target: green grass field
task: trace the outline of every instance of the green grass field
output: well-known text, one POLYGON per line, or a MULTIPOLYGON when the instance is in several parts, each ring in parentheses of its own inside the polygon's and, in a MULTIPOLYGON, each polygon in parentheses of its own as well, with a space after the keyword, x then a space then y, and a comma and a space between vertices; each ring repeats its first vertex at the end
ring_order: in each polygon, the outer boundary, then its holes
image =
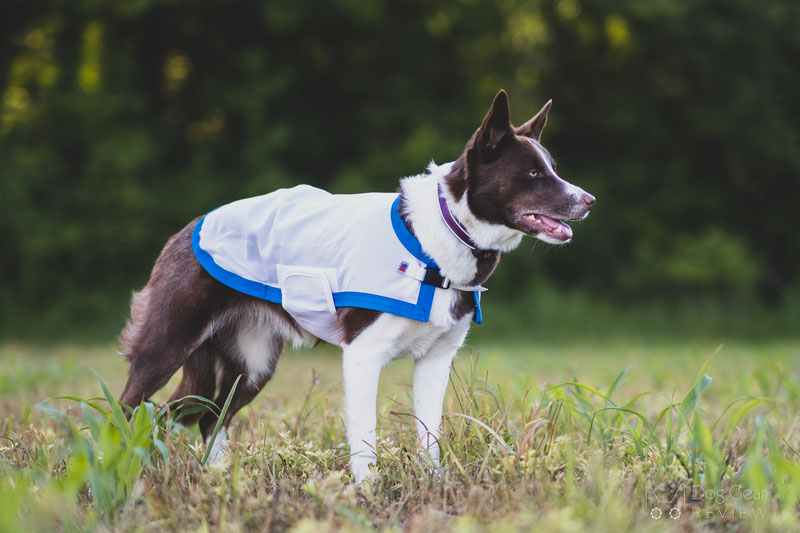
MULTIPOLYGON (((203 467, 204 450, 195 429, 183 430, 157 409, 139 409, 130 425, 121 422, 119 407, 106 401, 94 368, 115 396, 122 388, 127 370, 125 361, 108 347, 1 345, 0 355, 0 531, 99 530, 290 530, 527 531, 786 531, 798 529, 800 417, 800 340, 731 342, 718 349, 720 339, 669 342, 621 337, 613 340, 491 344, 478 341, 461 349, 446 400, 442 442, 442 468, 434 474, 416 448, 411 405, 411 362, 398 360, 384 370, 379 401, 379 480, 374 486, 356 487, 349 480, 341 402, 340 356, 332 348, 286 352, 273 380, 252 405, 241 411, 232 427, 233 445, 227 464, 203 467), (36 404, 51 397, 67 395, 75 398, 48 401, 42 409, 36 404)), ((165 389, 154 400, 166 399, 165 389)))

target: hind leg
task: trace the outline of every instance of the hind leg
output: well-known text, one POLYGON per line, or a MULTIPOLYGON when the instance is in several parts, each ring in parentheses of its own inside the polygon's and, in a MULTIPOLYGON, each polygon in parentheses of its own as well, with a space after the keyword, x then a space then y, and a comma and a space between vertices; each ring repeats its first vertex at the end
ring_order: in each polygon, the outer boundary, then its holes
MULTIPOLYGON (((227 440, 227 429, 235 414, 243 407, 252 401, 273 375, 278 360, 284 348, 285 340, 270 324, 257 320, 239 325, 238 329, 227 344, 227 348, 221 356, 220 388, 215 403, 221 411, 236 383, 236 388, 209 457, 213 460, 217 459, 225 447, 227 440)), ((218 419, 217 414, 207 413, 200 419, 199 426, 204 439, 208 443, 218 419)))
POLYGON ((134 330, 133 339, 125 348, 130 360, 129 377, 119 401, 133 407, 147 399, 158 390, 162 388, 187 359, 202 343, 210 332, 210 311, 203 306, 187 309, 173 301, 167 300, 172 295, 159 295, 151 298, 152 290, 149 286, 134 296, 132 319, 126 331, 134 330), (137 306, 144 307, 147 311, 136 313, 137 306))
MULTIPOLYGON (((209 340, 191 354, 187 359, 182 368, 183 373, 181 382, 169 398, 168 402, 173 402, 190 395, 212 400, 216 391, 217 375, 215 365, 215 361, 218 351, 213 345, 213 341, 209 340)), ((203 411, 186 414, 188 410, 208 405, 196 399, 187 398, 181 401, 172 409, 178 418, 178 422, 188 427, 198 421, 203 414, 203 411)))
POLYGON ((206 273, 194 256, 191 246, 191 236, 196 219, 168 241, 155 264, 147 286, 133 296, 130 319, 121 335, 122 352, 130 359, 129 379, 119 400, 130 406, 134 406, 146 399, 166 384, 170 378, 211 333, 212 313, 226 307, 231 291, 217 282, 206 273))

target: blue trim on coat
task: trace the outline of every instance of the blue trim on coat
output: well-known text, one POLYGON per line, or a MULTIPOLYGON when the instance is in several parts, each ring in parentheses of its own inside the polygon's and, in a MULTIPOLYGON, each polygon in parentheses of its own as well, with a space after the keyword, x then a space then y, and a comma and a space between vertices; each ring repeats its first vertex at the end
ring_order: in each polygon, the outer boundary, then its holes
MULTIPOLYGON (((423 322, 428 321, 436 287, 420 283, 420 290, 416 304, 374 294, 349 291, 344 291, 332 294, 335 307, 357 307, 388 313, 423 322)), ((200 247, 200 234, 205 217, 204 215, 195 226, 192 236, 192 247, 196 257, 205 270, 216 280, 233 289, 258 298, 277 303, 282 303, 282 294, 280 288, 271 286, 250 280, 224 269, 217 264, 211 255, 200 247)), ((399 218, 397 211, 398 200, 392 206, 392 223, 398 238, 407 250, 427 265, 437 268, 436 263, 422 252, 421 245, 400 220, 403 232, 398 233, 398 228, 394 220, 395 215, 399 218)))
MULTIPOLYGON (((421 283, 416 304, 374 294, 349 291, 332 293, 334 307, 355 307, 384 312, 423 322, 428 322, 436 287, 421 283)), ((282 303, 281 289, 244 278, 217 265, 212 256, 200 247, 200 232, 206 216, 202 216, 195 227, 192 236, 192 247, 196 257, 205 270, 216 280, 231 288, 248 295, 276 303, 282 303)), ((399 195, 391 207, 391 216, 392 226, 398 239, 409 252, 429 267, 439 269, 434 260, 424 253, 418 240, 408 229, 399 213, 399 195)), ((475 313, 472 319, 479 325, 482 321, 479 291, 475 291, 475 313)))
POLYGON ((216 263, 211 255, 200 247, 200 233, 205 217, 204 215, 198 222, 194 229, 192 236, 192 247, 196 257, 205 270, 214 278, 225 285, 241 292, 258 298, 277 303, 282 303, 282 295, 280 289, 247 279, 224 269, 218 265, 216 263))
MULTIPOLYGON (((391 209, 392 225, 396 235, 405 248, 417 258, 431 268, 440 269, 434 260, 425 254, 418 239, 409 231, 399 212, 400 195, 393 203, 391 209)), ((473 317, 473 321, 478 324, 482 324, 482 312, 480 304, 480 291, 474 291, 475 311, 473 317)), ((336 303, 335 297, 333 302, 336 303)), ((424 287, 428 286, 423 284, 424 287)))
POLYGON ((399 208, 400 196, 398 196, 391 206, 391 220, 393 228, 397 237, 406 249, 419 260, 426 264, 426 266, 438 269, 439 267, 432 258, 425 254, 419 241, 408 229, 399 212, 399 208))

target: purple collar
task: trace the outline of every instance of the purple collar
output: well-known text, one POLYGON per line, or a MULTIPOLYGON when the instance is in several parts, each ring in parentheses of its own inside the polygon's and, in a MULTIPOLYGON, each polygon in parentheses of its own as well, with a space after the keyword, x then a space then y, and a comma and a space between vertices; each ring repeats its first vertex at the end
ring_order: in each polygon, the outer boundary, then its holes
POLYGON ((472 250, 472 254, 479 260, 484 259, 493 259, 498 250, 486 250, 478 247, 463 224, 450 212, 450 206, 447 205, 447 200, 442 193, 442 186, 440 182, 438 186, 439 204, 439 211, 442 215, 442 219, 446 225, 457 239, 463 243, 468 248, 472 250))
POLYGON ((471 237, 466 229, 453 215, 450 210, 445 197, 443 196, 442 192, 441 183, 438 186, 438 199, 441 215, 443 220, 456 238, 469 248, 473 250, 477 249, 477 245, 471 237))
POLYGON ((472 254, 478 259, 492 259, 497 251, 479 248, 466 229, 454 216, 450 210, 446 200, 442 193, 441 184, 438 184, 438 199, 441 215, 444 222, 456 238, 466 246, 472 250, 472 254))

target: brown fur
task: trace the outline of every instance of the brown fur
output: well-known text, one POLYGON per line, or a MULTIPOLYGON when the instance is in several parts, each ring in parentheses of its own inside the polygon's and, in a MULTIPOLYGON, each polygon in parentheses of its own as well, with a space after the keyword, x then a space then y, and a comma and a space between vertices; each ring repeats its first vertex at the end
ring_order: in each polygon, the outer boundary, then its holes
MULTIPOLYGON (((130 361, 129 379, 119 400, 130 406, 137 405, 161 388, 179 368, 183 368, 182 380, 171 396, 170 402, 192 395, 210 398, 221 408, 238 377, 242 376, 223 424, 227 425, 238 410, 251 401, 272 376, 287 339, 306 335, 282 306, 240 293, 213 279, 197 261, 190 241, 199 218, 194 220, 168 241, 155 264, 147 287, 133 295, 130 318, 120 337, 121 351, 130 361), (270 357, 268 367, 257 376, 247 376, 247 354, 240 353, 237 335, 243 329, 272 328, 265 348, 270 357)), ((522 127, 513 129, 510 122, 507 95, 501 90, 488 114, 445 179, 451 193, 457 200, 466 195, 469 207, 479 219, 526 231, 520 224, 521 213, 532 211, 561 219, 583 216, 595 201, 586 193, 579 207, 564 191, 564 182, 547 167, 536 147, 547 117, 550 103, 522 127), (531 168, 540 171, 539 177, 530 178, 531 168)), ((381 316, 379 312, 357 308, 340 308, 337 315, 344 342, 349 343, 381 316)), ((477 272, 471 284, 483 284, 499 263, 500 252, 477 257, 477 272)), ((460 292, 450 309, 455 319, 459 319, 476 310, 472 292, 460 292)), ((183 423, 198 421, 205 438, 217 420, 212 413, 198 413, 185 416, 183 423)), ((192 402, 188 400, 177 408, 186 409, 192 402)), ((401 213, 405 212, 404 200, 401 196, 401 213)), ((551 166, 553 160, 544 152, 551 166)))
POLYGON ((500 224, 531 234, 522 217, 526 213, 537 213, 561 220, 573 220, 581 218, 594 203, 594 197, 585 193, 581 203, 577 203, 567 192, 564 186, 566 182, 548 169, 546 163, 555 168, 555 163, 549 153, 539 142, 542 129, 546 122, 551 103, 547 103, 536 116, 519 128, 514 128, 510 122, 508 98, 504 91, 499 91, 481 126, 467 144, 464 154, 456 162, 446 180, 452 194, 458 199, 466 194, 470 210, 478 218, 491 223, 500 224), (542 150, 547 161, 543 159, 537 147, 542 150), (537 171, 536 177, 531 177, 530 171, 537 171))
MULTIPOLYGON (((270 319, 284 324, 287 330, 294 330, 299 336, 300 330, 292 317, 279 305, 248 296, 231 289, 212 278, 196 260, 191 245, 191 235, 199 219, 196 219, 169 240, 155 264, 150 281, 144 289, 133 296, 130 319, 123 330, 120 340, 122 352, 130 361, 129 379, 119 400, 133 407, 147 399, 165 384, 178 369, 183 367, 183 377, 170 401, 192 394, 211 399, 219 389, 215 402, 221 408, 236 378, 247 372, 236 354, 235 334, 237 325, 253 316, 269 315, 270 319)), ((228 413, 228 419, 251 400, 271 377, 277 359, 273 358, 269 371, 261 377, 244 376, 238 386, 228 413)), ((215 417, 209 413, 200 420, 201 431, 206 435, 215 417)), ((286 338, 276 338, 276 355, 281 351, 286 338)), ((197 413, 183 421, 190 423, 198 418, 197 413)))
MULTIPOLYGON (((224 285, 211 277, 198 262, 191 247, 191 237, 199 218, 193 221, 168 241, 154 266, 150 280, 146 287, 133 295, 130 318, 120 337, 121 353, 130 360, 129 378, 119 401, 134 407, 163 387, 180 367, 183 371, 181 382, 168 400, 173 401, 192 395, 212 399, 221 409, 238 375, 242 375, 223 425, 227 426, 232 416, 251 401, 273 375, 278 358, 289 335, 275 335, 272 359, 267 373, 261 376, 249 376, 237 353, 235 338, 238 327, 252 320, 271 321, 281 324, 295 336, 304 335, 296 322, 280 305, 243 294, 224 285)), ((376 320, 380 313, 359 308, 341 308, 339 312, 339 320, 345 341, 349 342, 376 320)), ((195 413, 182 418, 182 423, 191 424, 198 420, 203 437, 207 436, 217 420, 212 413, 195 413)), ((175 408, 183 411, 201 402, 188 399, 175 408)))
POLYGON ((374 322, 380 316, 380 312, 368 309, 358 308, 339 308, 337 312, 342 332, 342 337, 344 342, 349 344, 362 332, 374 322))

